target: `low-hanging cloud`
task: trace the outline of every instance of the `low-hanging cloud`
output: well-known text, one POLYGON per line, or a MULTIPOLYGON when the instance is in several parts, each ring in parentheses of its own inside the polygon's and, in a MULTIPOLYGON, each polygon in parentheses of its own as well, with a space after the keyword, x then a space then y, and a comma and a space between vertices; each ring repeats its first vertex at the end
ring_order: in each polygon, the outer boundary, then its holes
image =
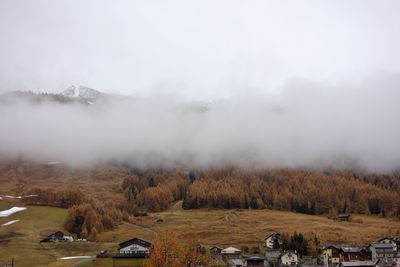
POLYGON ((0 106, 0 154, 10 156, 22 155, 27 158, 44 161, 60 161, 73 164, 82 164, 115 159, 127 161, 140 166, 216 166, 230 164, 241 166, 284 167, 314 167, 365 168, 371 171, 391 171, 400 168, 400 126, 399 122, 400 76, 395 74, 386 74, 370 78, 359 84, 345 83, 325 84, 302 80, 293 80, 287 83, 281 94, 261 97, 249 95, 211 102, 188 102, 164 98, 132 99, 128 101, 113 100, 90 106, 52 102, 37 104, 22 102, 0 106))
POLYGON ((89 106, 71 103, 45 102, 34 104, 28 101, 18 101, 13 104, 0 104, 0 156, 15 157, 19 155, 39 161, 60 161, 71 164, 82 164, 118 159, 142 166, 218 166, 226 164, 269 167, 316 167, 365 168, 372 171, 391 171, 400 167, 399 117, 400 53, 399 1, 307 1, 287 3, 280 1, 256 1, 205 0, 195 3, 182 0, 161 1, 53 0, 23 1, 1 0, 0 8, 0 92, 23 90, 58 92, 72 83, 86 85, 104 92, 137 96, 124 101, 117 97, 89 106))

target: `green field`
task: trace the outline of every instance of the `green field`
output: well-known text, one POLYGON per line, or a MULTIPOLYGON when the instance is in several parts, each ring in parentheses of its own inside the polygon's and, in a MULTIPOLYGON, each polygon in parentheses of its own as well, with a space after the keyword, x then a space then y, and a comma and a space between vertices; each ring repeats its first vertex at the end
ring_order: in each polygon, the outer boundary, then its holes
POLYGON ((8 217, 0 218, 0 225, 11 220, 21 220, 13 225, 0 227, 0 240, 4 240, 0 243, 0 258, 5 259, 9 259, 14 258, 16 266, 49 266, 49 263, 56 263, 52 266, 68 266, 70 265, 56 259, 66 256, 85 255, 94 255, 94 252, 99 250, 107 244, 93 243, 56 243, 52 244, 48 243, 39 243, 41 237, 57 230, 63 230, 63 224, 66 214, 66 210, 58 208, 33 206, 29 206, 27 210, 16 213, 8 217))
MULTIPOLYGON (((94 256, 100 251, 106 249, 110 251, 115 251, 117 247, 117 242, 81 242, 43 243, 39 243, 41 238, 55 231, 60 230, 64 231, 63 224, 67 211, 66 209, 36 206, 28 206, 27 210, 16 213, 8 217, 0 218, 0 224, 13 220, 21 220, 18 222, 8 226, 0 226, 0 264, 4 261, 10 262, 13 257, 16 266, 47 266, 58 267, 71 266, 77 263, 80 267, 93 266, 104 267, 113 265, 112 259, 81 259, 61 260, 58 258, 69 256, 84 256, 82 255, 94 256)), ((115 261, 115 266, 129 266, 138 267, 143 265, 143 260, 139 259, 132 260, 128 259, 119 259, 115 261)), ((2 204, 0 210, 8 209, 10 206, 2 204)))

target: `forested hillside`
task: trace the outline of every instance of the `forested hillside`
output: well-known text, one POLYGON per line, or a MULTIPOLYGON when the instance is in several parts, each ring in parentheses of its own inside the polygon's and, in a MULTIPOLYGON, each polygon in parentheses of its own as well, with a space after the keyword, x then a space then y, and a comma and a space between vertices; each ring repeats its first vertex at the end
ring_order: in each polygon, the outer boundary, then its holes
POLYGON ((72 168, 61 164, 55 165, 13 162, 2 164, 0 170, 0 181, 4 195, 13 191, 17 194, 32 194, 37 196, 24 199, 27 204, 52 206, 70 209, 65 227, 72 232, 95 238, 98 232, 115 227, 119 222, 143 215, 147 212, 168 210, 173 203, 182 200, 183 209, 211 208, 216 209, 275 209, 310 214, 325 214, 331 216, 342 213, 370 214, 387 217, 400 217, 400 178, 398 174, 384 175, 360 173, 349 171, 322 171, 295 169, 277 169, 249 170, 237 168, 203 169, 152 169, 146 170, 133 168, 126 165, 113 163, 83 168, 72 168))

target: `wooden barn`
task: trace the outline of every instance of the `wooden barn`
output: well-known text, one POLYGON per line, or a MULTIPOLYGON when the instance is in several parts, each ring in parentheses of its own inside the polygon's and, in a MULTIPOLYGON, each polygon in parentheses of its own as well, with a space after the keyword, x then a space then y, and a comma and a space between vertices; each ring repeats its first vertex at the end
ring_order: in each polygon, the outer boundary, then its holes
POLYGON ((340 261, 340 255, 341 249, 335 245, 333 244, 326 244, 323 248, 322 253, 324 257, 324 261, 326 265, 326 263, 332 264, 330 263, 338 264, 340 261))

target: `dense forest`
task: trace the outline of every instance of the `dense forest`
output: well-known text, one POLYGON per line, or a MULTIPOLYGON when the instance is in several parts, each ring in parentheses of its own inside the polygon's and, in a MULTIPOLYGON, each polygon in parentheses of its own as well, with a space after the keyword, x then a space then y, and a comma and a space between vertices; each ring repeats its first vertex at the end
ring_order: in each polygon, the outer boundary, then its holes
MULTIPOLYGON (((236 168, 204 169, 190 170, 158 169, 140 170, 119 165, 108 169, 94 168, 90 170, 68 171, 54 170, 47 166, 46 172, 51 173, 53 184, 63 180, 65 184, 57 188, 43 185, 43 181, 37 186, 31 185, 26 181, 15 184, 17 191, 37 196, 25 199, 26 204, 55 206, 69 209, 68 216, 65 226, 70 231, 84 237, 95 237, 98 232, 115 227, 122 221, 128 221, 135 216, 142 216, 149 212, 168 210, 176 201, 181 201, 184 209, 210 208, 215 209, 275 209, 309 214, 334 216, 340 213, 370 214, 387 217, 400 217, 400 175, 396 174, 389 175, 363 174, 350 171, 321 171, 298 169, 285 169, 251 170, 236 168), (84 186, 73 187, 68 179, 75 182, 79 181, 84 186)), ((28 172, 22 168, 19 172, 25 177, 27 172, 33 180, 43 174, 43 170, 36 166, 28 172)), ((5 168, 8 177, 17 173, 5 168)))
POLYGON ((348 172, 334 174, 305 170, 292 170, 288 169, 253 171, 231 168, 230 169, 191 171, 185 175, 181 172, 158 172, 152 171, 143 175, 134 175, 124 180, 122 186, 126 196, 127 204, 136 209, 141 208, 151 211, 160 211, 168 208, 175 201, 183 199, 183 208, 187 209, 208 208, 224 208, 261 209, 265 208, 294 211, 309 214, 329 214, 333 215, 344 212, 366 214, 379 214, 383 216, 398 216, 400 212, 400 178, 394 175, 377 176, 379 175, 361 176, 348 172))

